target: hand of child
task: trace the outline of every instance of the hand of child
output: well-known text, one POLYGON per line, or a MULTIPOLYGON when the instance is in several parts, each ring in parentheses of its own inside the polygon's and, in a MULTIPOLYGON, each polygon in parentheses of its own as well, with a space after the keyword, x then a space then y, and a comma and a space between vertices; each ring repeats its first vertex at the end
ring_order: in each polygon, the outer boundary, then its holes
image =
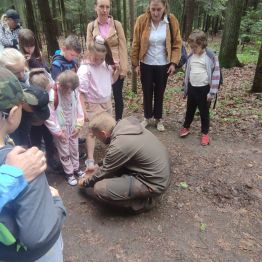
POLYGON ((79 135, 80 129, 79 128, 75 128, 71 135, 71 138, 75 138, 79 135))
POLYGON ((63 142, 66 142, 66 135, 64 130, 63 129, 59 135, 58 134, 59 139, 63 142))
POLYGON ((59 197, 59 193, 58 190, 53 187, 49 186, 51 193, 52 196, 55 197, 59 197))
POLYGON ((211 102, 214 97, 214 95, 208 94, 207 97, 207 101, 210 102, 211 102))

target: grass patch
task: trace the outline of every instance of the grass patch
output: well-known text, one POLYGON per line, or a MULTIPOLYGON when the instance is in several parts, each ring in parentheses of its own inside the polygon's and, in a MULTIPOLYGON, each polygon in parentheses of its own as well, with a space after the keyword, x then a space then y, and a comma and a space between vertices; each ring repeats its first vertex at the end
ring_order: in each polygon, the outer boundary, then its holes
POLYGON ((245 64, 252 63, 257 63, 259 54, 259 46, 261 45, 255 44, 251 44, 246 46, 245 46, 243 50, 240 49, 243 48, 239 46, 237 55, 240 62, 245 64))

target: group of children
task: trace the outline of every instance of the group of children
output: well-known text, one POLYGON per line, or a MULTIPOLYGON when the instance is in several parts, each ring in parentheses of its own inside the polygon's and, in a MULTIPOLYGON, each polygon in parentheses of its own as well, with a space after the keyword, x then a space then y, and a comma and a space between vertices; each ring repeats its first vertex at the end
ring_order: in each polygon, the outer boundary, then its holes
MULTIPOLYGON (((70 35, 64 41, 60 51, 53 58, 50 75, 47 71, 47 67, 43 59, 32 30, 22 29, 19 34, 19 48, 25 59, 30 70, 27 81, 29 85, 37 86, 49 94, 48 106, 51 116, 44 120, 33 118, 30 137, 33 145, 40 147, 43 138, 47 152, 53 156, 53 143, 55 145, 69 185, 77 185, 77 178, 84 176, 84 172, 79 169, 79 158, 78 139, 79 133, 85 122, 89 121, 96 114, 105 111, 112 114, 111 94, 112 84, 119 78, 119 63, 114 63, 109 47, 104 39, 99 35, 88 45, 88 49, 82 60, 79 68, 76 60, 81 52, 81 46, 76 36, 70 35)), ((184 98, 187 98, 187 108, 185 120, 179 136, 184 137, 190 133, 190 126, 197 108, 200 110, 202 138, 201 136, 201 145, 208 145, 210 141, 208 136, 209 126, 209 103, 216 94, 219 86, 220 74, 219 64, 217 58, 213 52, 206 48, 207 40, 205 33, 198 30, 191 33, 188 40, 191 51, 187 61, 184 83, 184 98)), ((87 151, 88 157, 85 162, 88 170, 93 170, 95 166, 94 155, 95 139, 92 133, 88 131, 87 138, 87 151)), ((22 82, 25 65, 17 69, 17 63, 13 71, 22 82)), ((12 53, 20 51, 6 49, 2 52, 12 53)))
MULTIPOLYGON (((4 49, 0 57, 0 60, 4 60, 11 55, 13 59, 12 65, 2 64, 13 72, 18 78, 20 82, 25 82, 26 86, 41 88, 43 93, 35 95, 39 101, 47 94, 49 98, 47 102, 50 114, 46 117, 39 117, 32 108, 34 106, 25 104, 23 106, 23 115, 29 113, 27 107, 31 108, 32 116, 30 126, 30 143, 25 146, 36 146, 41 147, 42 138, 44 142, 47 154, 53 159, 54 153, 53 145, 55 145, 61 163, 69 185, 77 185, 77 178, 84 176, 84 172, 79 169, 79 158, 78 139, 79 133, 84 124, 84 121, 88 122, 95 114, 105 111, 112 113, 111 94, 111 86, 119 78, 119 65, 113 62, 112 56, 109 47, 105 41, 101 36, 97 36, 92 43, 89 44, 88 49, 79 68, 78 67, 77 58, 81 52, 81 46, 76 36, 71 35, 66 38, 63 43, 60 52, 53 57, 50 73, 47 72, 47 69, 32 31, 28 29, 22 29, 19 34, 19 48, 20 52, 14 49, 4 49), (26 63, 30 71, 25 75, 26 63)), ((91 170, 95 168, 94 155, 95 139, 91 132, 88 132, 87 141, 87 146, 88 158, 86 161, 87 168, 91 170)))

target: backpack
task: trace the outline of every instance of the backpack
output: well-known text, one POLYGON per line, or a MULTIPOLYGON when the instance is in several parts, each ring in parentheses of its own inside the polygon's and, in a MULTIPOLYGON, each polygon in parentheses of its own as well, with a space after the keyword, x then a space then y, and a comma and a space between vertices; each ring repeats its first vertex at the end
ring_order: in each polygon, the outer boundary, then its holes
POLYGON ((68 62, 64 59, 60 59, 61 55, 54 55, 52 65, 54 65, 59 68, 60 68, 61 73, 62 72, 68 70, 72 70, 76 72, 77 72, 78 66, 77 67, 77 62, 73 60, 73 61, 68 62))
MULTIPOLYGON (((181 57, 179 62, 176 66, 176 68, 182 68, 182 67, 187 61, 188 56, 187 53, 184 43, 182 43, 181 53, 181 57)), ((171 39, 171 44, 173 44, 174 40, 173 30, 172 30, 170 21, 170 17, 168 15, 167 18, 169 23, 169 27, 171 39)))

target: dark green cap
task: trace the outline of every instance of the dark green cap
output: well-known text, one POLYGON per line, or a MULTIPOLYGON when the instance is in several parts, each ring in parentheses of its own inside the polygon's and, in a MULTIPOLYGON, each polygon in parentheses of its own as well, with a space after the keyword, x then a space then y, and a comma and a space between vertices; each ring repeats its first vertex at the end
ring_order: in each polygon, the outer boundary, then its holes
POLYGON ((29 93, 24 92, 21 85, 16 76, 7 69, 3 67, 0 67, 0 111, 3 111, 7 109, 11 109, 13 106, 18 105, 24 102, 29 104, 32 105, 36 105, 39 103, 38 102, 37 98, 33 95, 29 93))

